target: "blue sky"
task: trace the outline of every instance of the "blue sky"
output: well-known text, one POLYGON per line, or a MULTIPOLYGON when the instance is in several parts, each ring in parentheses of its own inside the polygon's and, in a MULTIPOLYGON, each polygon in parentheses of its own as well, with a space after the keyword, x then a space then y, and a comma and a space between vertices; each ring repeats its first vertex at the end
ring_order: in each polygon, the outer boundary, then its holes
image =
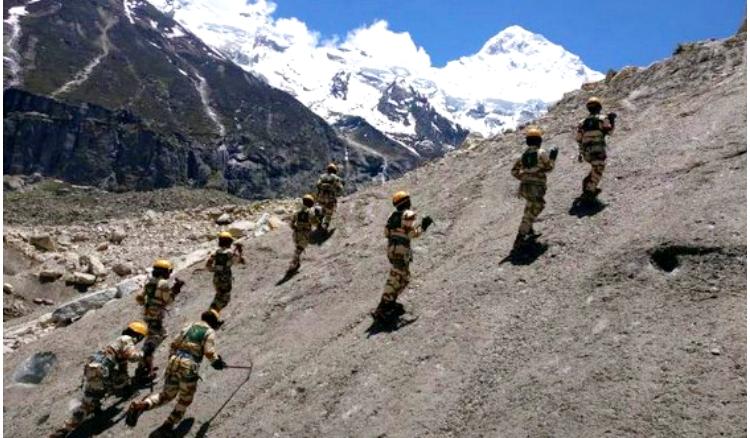
POLYGON ((679 42, 725 37, 735 33, 746 13, 746 0, 620 0, 586 1, 544 0, 536 1, 506 0, 275 0, 278 7, 274 17, 295 17, 305 22, 311 30, 319 31, 324 38, 335 35, 344 36, 348 31, 384 18, 394 31, 408 31, 417 44, 424 47, 431 56, 433 65, 442 66, 449 60, 478 51, 486 40, 509 25, 518 24, 549 39, 581 57, 587 65, 600 71, 630 65, 646 65, 670 55, 679 42))

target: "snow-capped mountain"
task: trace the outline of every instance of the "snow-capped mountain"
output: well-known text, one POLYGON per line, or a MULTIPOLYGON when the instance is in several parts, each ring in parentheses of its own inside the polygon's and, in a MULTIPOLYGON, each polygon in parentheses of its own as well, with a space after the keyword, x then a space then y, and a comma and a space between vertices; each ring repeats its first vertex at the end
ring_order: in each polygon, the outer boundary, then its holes
POLYGON ((334 123, 347 116, 361 117, 373 126, 409 146, 424 139, 453 146, 465 137, 466 130, 488 135, 496 133, 539 115, 549 104, 583 83, 600 79, 603 75, 585 66, 579 57, 539 35, 513 25, 494 36, 475 54, 449 62, 443 67, 434 67, 426 51, 414 43, 409 34, 391 31, 385 21, 378 21, 369 26, 354 30, 341 40, 325 40, 296 18, 274 18, 275 4, 265 0, 248 3, 243 0, 148 0, 207 43, 246 69, 262 77, 270 84, 290 93, 330 123, 334 123))

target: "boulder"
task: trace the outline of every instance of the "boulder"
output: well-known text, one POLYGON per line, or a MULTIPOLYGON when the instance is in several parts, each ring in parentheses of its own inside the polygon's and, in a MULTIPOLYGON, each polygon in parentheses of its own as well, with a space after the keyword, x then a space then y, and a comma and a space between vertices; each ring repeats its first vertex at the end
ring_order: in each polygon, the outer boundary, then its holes
POLYGON ((118 283, 116 287, 117 291, 114 297, 118 299, 121 298, 126 297, 139 290, 145 283, 147 276, 145 275, 140 275, 118 283))
POLYGON ((56 251, 56 246, 54 240, 50 236, 46 234, 30 236, 29 242, 38 249, 46 251, 56 251))
POLYGON ((142 220, 148 224, 152 224, 156 222, 158 218, 158 214, 154 211, 150 209, 143 213, 142 220))
POLYGON ((219 217, 215 219, 215 223, 219 225, 225 225, 229 224, 233 221, 231 217, 228 213, 224 213, 219 216, 219 217))
POLYGON ((40 282, 44 283, 56 281, 64 275, 64 271, 53 268, 49 268, 51 269, 46 269, 39 272, 38 277, 40 282))
POLYGON ((34 354, 22 362, 16 369, 13 375, 13 381, 26 384, 37 384, 41 383, 48 373, 57 364, 57 358, 55 354, 51 352, 42 352, 34 354))
POLYGON ((126 238, 126 234, 124 230, 120 228, 114 228, 109 234, 108 238, 109 242, 113 243, 114 244, 121 244, 124 239, 126 238))
POLYGON ((268 225, 272 231, 280 228, 282 227, 284 223, 282 219, 279 216, 275 215, 271 215, 268 219, 268 225))
POLYGON ((270 230, 268 223, 270 216, 268 213, 263 213, 258 221, 257 221, 254 234, 255 237, 258 237, 266 233, 270 230))
POLYGON ((93 255, 82 255, 79 260, 79 264, 84 272, 91 274, 97 277, 103 277, 107 275, 107 271, 103 264, 99 259, 99 258, 93 255))
POLYGON ((101 242, 101 243, 97 245, 96 250, 102 252, 102 251, 106 251, 109 247, 109 243, 107 242, 101 242))
POLYGON ((93 285, 96 281, 96 276, 91 274, 80 272, 73 272, 66 280, 66 281, 75 285, 82 286, 88 286, 93 285))
POLYGON ((112 268, 113 271, 119 276, 126 276, 132 274, 133 270, 133 266, 127 263, 116 263, 112 268))
POLYGON ((13 294, 14 290, 14 287, 9 283, 4 283, 3 288, 4 294, 13 294))
POLYGON ((58 326, 67 325, 78 319, 88 311, 99 308, 116 297, 118 292, 118 287, 112 287, 93 292, 75 300, 66 303, 57 308, 52 312, 51 321, 58 326))
POLYGON ((241 220, 232 222, 228 227, 228 232, 232 234, 236 238, 243 237, 253 231, 256 226, 254 222, 246 220, 241 220))

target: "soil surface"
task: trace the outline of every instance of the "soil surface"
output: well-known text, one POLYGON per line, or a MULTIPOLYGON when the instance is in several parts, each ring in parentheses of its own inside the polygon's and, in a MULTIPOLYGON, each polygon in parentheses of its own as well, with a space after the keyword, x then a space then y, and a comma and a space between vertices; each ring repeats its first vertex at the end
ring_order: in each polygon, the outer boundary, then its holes
MULTIPOLYGON (((539 122, 545 131, 545 146, 556 145, 561 151, 547 191, 547 206, 535 228, 542 233, 536 252, 521 258, 508 257, 524 207, 509 169, 523 146, 520 131, 479 142, 381 186, 370 187, 341 200, 334 223, 335 233, 321 245, 309 246, 300 273, 278 286, 294 249, 288 227, 247 241, 248 264, 236 268, 232 302, 222 315, 227 322, 218 333, 217 349, 230 365, 255 364, 249 380, 244 369, 213 370, 204 362, 198 390, 178 436, 356 437, 642 437, 744 436, 746 432, 746 85, 745 34, 726 40, 685 45, 677 56, 643 70, 626 69, 609 79, 569 94, 539 122), (431 215, 437 222, 415 245, 411 285, 399 300, 419 319, 397 330, 372 333, 369 311, 378 303, 388 270, 382 228, 390 212, 390 194, 399 189, 409 189, 418 213, 431 215), (599 209, 572 208, 588 166, 577 163, 572 128, 584 116, 583 103, 592 93, 603 97, 605 110, 619 113, 617 131, 611 138, 599 209)), ((4 435, 35 438, 60 426, 68 415, 69 401, 76 397, 84 359, 115 336, 140 312, 133 300, 118 300, 4 357, 4 435), (33 353, 54 352, 58 361, 39 385, 19 385, 10 378, 17 366, 33 353)), ((188 269, 177 274, 188 282, 166 321, 170 337, 207 307, 213 295, 209 274, 188 269)), ((168 415, 172 405, 145 413, 135 429, 100 421, 88 427, 88 434, 117 437, 147 437, 168 415)), ((117 422, 126 402, 106 411, 117 422)), ((167 358, 166 342, 156 353, 161 367, 167 358)))

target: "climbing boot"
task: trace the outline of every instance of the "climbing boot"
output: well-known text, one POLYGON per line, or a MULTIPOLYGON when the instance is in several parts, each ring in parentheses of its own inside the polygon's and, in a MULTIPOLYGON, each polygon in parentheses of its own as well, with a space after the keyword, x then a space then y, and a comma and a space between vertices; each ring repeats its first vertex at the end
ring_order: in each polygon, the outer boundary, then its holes
POLYGON ((514 241, 513 246, 513 251, 518 250, 522 248, 524 244, 526 235, 522 234, 523 233, 518 233, 514 241))
POLYGON ((56 431, 49 435, 49 438, 65 438, 69 435, 69 431, 64 428, 60 428, 56 430, 56 431))
POLYGON ((141 414, 148 408, 148 404, 144 401, 135 401, 130 404, 126 414, 125 422, 127 426, 131 427, 135 427, 141 414))

